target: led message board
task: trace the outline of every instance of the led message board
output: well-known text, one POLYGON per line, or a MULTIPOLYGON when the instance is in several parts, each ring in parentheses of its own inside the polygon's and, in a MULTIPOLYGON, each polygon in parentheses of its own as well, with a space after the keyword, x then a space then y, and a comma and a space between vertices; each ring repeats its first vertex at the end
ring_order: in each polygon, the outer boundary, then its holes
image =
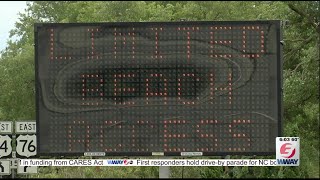
POLYGON ((282 84, 280 36, 280 21, 204 22, 90 23, 52 24, 46 23, 35 25, 35 37, 38 151, 39 155, 82 155, 86 152, 103 152, 107 155, 150 155, 154 152, 164 152, 164 155, 178 155, 182 152, 201 152, 206 155, 242 154, 252 155, 275 154, 275 138, 281 134, 281 92, 282 84))

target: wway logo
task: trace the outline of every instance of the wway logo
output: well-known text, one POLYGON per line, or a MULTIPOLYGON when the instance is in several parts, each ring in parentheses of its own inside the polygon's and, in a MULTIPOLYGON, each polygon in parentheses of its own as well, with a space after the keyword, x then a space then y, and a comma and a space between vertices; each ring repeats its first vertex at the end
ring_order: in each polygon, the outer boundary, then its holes
POLYGON ((131 160, 124 160, 124 164, 127 165, 132 165, 133 163, 133 161, 131 160))
POLYGON ((125 160, 127 159, 123 160, 115 160, 111 159, 113 160, 107 160, 108 164, 111 165, 132 165, 133 164, 133 160, 125 160))
POLYGON ((109 160, 107 161, 109 165, 115 165, 124 164, 124 161, 122 160, 109 160))
POLYGON ((299 137, 277 137, 276 140, 276 157, 278 165, 283 166, 299 166, 300 162, 299 157, 300 159, 300 153, 299 155, 300 149, 300 141, 299 137))
POLYGON ((282 145, 280 149, 280 153, 282 157, 287 158, 292 158, 295 154, 296 150, 297 149, 293 147, 291 143, 286 143, 282 145))

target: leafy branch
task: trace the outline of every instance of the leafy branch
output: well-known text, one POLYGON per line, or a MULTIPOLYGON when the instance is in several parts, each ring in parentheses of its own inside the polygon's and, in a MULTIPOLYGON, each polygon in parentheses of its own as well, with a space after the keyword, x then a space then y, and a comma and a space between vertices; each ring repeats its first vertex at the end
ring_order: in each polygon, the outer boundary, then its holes
POLYGON ((307 20, 307 24, 309 24, 317 30, 319 34, 319 22, 314 22, 314 21, 311 16, 308 15, 304 12, 299 9, 291 3, 288 3, 288 7, 293 11, 299 15, 303 18, 305 18, 307 20))

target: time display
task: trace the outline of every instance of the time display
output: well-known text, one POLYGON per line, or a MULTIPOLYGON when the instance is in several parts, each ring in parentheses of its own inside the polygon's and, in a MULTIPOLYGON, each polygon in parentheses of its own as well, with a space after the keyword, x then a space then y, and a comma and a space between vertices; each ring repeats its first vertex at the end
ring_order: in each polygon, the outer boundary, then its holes
POLYGON ((281 132, 281 90, 280 25, 279 21, 248 21, 244 22, 190 22, 112 23, 60 24, 35 24, 36 64, 37 117, 39 153, 45 155, 59 154, 64 155, 82 154, 86 152, 104 152, 108 155, 150 155, 154 152, 163 152, 167 155, 178 155, 182 152, 201 152, 205 155, 240 154, 271 154, 275 152, 275 139, 281 132))

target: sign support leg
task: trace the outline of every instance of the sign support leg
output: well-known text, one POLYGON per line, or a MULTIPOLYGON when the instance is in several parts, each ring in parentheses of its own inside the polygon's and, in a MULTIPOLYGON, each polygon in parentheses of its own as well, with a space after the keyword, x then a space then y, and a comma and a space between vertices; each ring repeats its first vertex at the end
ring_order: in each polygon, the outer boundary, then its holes
POLYGON ((11 176, 12 174, 11 178, 14 179, 15 179, 15 169, 11 169, 11 176))
POLYGON ((159 178, 170 178, 170 166, 159 166, 159 178))
MULTIPOLYGON (((170 170, 170 166, 159 166, 159 178, 170 178, 170 174, 171 174, 170 170)), ((164 157, 166 158, 162 158, 165 159, 171 159, 171 157, 164 157)))

